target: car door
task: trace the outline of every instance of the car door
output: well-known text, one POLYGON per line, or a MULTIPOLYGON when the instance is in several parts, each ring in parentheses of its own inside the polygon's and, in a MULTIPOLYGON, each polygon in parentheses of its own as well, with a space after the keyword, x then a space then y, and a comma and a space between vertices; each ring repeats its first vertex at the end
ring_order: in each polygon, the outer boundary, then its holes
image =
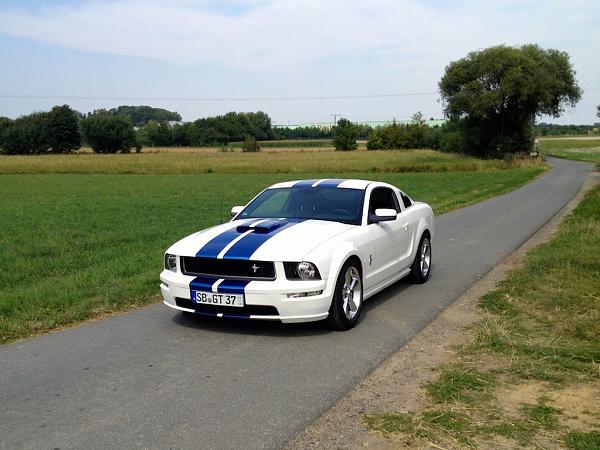
POLYGON ((401 226, 399 231, 398 242, 397 264, 400 271, 410 266, 413 261, 412 253, 415 245, 415 234, 417 231, 419 215, 416 209, 412 207, 413 203, 409 197, 401 191, 397 191, 397 198, 403 210, 398 215, 398 220, 401 226))
MULTIPOLYGON (((369 239, 369 265, 366 271, 365 282, 367 289, 372 288, 387 281, 402 269, 398 267, 399 255, 405 253, 407 244, 405 240, 408 233, 402 226, 401 220, 394 220, 367 224, 367 235, 369 239)), ((393 190, 387 187, 380 186, 372 189, 368 202, 368 214, 374 214, 375 210, 383 208, 401 211, 397 198, 393 190)))

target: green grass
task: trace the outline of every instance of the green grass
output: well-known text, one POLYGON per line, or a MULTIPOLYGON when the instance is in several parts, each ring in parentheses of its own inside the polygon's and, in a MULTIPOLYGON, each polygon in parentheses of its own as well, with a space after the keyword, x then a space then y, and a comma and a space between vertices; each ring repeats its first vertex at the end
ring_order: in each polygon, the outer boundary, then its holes
POLYGON ((600 164, 600 138, 595 139, 588 139, 584 140, 570 139, 543 140, 539 145, 539 151, 543 154, 573 160, 595 162, 600 164))
POLYGON ((411 430, 424 426, 428 429, 427 439, 432 442, 478 446, 499 436, 513 440, 520 446, 533 445, 540 433, 575 449, 600 449, 600 411, 597 404, 583 393, 577 400, 584 407, 578 429, 571 429, 569 423, 561 420, 568 415, 574 421, 574 411, 568 410, 581 388, 587 386, 594 391, 600 390, 600 344, 600 187, 596 187, 564 222, 553 239, 530 252, 522 268, 512 271, 496 290, 484 296, 479 303, 487 315, 472 327, 470 342, 457 348, 460 362, 453 361, 438 368, 439 377, 423 386, 430 398, 422 414, 403 416, 403 424, 411 423, 411 427, 389 421, 382 427, 381 416, 393 417, 393 412, 370 416, 367 425, 372 429, 387 433, 400 433, 416 440, 423 439, 411 430), (497 394, 533 384, 539 388, 537 403, 522 401, 514 411, 504 404, 497 394), (566 389, 571 389, 566 405, 555 404, 566 389), (493 361, 485 366, 481 361, 493 361))
POLYGON ((377 173, 474 171, 500 170, 524 166, 535 166, 536 162, 520 161, 509 163, 499 160, 488 160, 484 161, 462 155, 425 150, 366 151, 346 152, 324 151, 288 151, 251 153, 229 152, 211 152, 189 153, 174 151, 163 153, 101 155, 95 154, 20 156, 0 156, 0 174, 76 173, 81 174, 101 173, 106 174, 189 174, 212 173, 237 174, 320 174, 331 173, 333 168, 336 173, 360 173, 364 174, 377 173))
POLYGON ((444 403, 457 402, 470 403, 481 400, 482 394, 492 386, 494 385, 494 375, 487 373, 482 373, 470 368, 462 367, 458 365, 444 367, 438 378, 425 386, 426 390, 433 402, 438 403, 444 403))
MULTIPOLYGON (((173 242, 195 231, 228 219, 231 206, 244 203, 263 187, 291 177, 286 174, 133 175, 76 175, 53 174, 49 175, 0 175, 0 229, 0 342, 6 342, 77 322, 112 311, 119 311, 158 300, 158 275, 161 269, 163 252, 173 242)), ((415 199, 430 202, 437 214, 508 191, 526 182, 544 170, 538 166, 490 172, 394 173, 372 175, 374 179, 387 181, 403 187, 415 199)), ((342 176, 367 177, 371 175, 350 173, 342 176)), ((297 177, 311 177, 316 174, 302 174, 297 177)))
POLYGON ((525 403, 521 405, 521 412, 532 422, 539 426, 549 430, 554 429, 558 426, 558 422, 557 415, 561 414, 560 410, 546 404, 546 400, 542 399, 536 404, 531 404, 525 403))
POLYGON ((591 432, 572 432, 568 433, 565 439, 565 443, 567 448, 575 450, 600 450, 600 431, 593 431, 591 432))

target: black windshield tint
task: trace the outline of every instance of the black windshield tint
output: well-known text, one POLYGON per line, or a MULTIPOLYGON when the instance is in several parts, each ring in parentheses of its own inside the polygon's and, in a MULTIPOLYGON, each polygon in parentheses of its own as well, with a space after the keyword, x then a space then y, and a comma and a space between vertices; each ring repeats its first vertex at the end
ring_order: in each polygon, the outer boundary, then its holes
POLYGON ((320 187, 297 187, 269 189, 261 194, 246 207, 238 217, 243 218, 287 218, 312 219, 334 221, 351 224, 360 225, 362 216, 362 210, 364 195, 364 190, 332 187, 320 187))

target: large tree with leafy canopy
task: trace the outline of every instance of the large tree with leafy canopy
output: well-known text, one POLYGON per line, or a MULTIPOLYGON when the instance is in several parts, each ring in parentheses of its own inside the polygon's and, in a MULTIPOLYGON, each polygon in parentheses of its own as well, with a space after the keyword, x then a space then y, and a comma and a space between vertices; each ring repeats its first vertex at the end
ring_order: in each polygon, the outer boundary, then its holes
POLYGON ((532 148, 535 119, 540 115, 559 116, 567 106, 574 106, 579 100, 582 93, 575 78, 575 73, 567 53, 551 49, 543 49, 536 45, 527 45, 516 47, 501 45, 469 53, 466 57, 448 64, 439 85, 445 113, 450 120, 449 128, 461 137, 460 147, 463 151, 483 157, 497 157, 507 152, 526 151, 532 148))

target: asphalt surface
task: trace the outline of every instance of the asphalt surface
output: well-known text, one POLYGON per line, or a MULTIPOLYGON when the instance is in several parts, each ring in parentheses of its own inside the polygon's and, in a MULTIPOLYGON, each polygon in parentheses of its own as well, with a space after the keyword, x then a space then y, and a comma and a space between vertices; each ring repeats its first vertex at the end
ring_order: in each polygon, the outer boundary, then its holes
POLYGON ((187 318, 160 304, 60 332, 0 347, 0 448, 277 448, 284 445, 394 351, 398 349, 490 269, 532 235, 577 193, 592 165, 552 159, 553 170, 516 191, 439 217, 433 244, 433 273, 426 285, 398 283, 367 302, 360 325, 348 332, 331 332, 320 324, 285 325, 269 323, 187 318))

